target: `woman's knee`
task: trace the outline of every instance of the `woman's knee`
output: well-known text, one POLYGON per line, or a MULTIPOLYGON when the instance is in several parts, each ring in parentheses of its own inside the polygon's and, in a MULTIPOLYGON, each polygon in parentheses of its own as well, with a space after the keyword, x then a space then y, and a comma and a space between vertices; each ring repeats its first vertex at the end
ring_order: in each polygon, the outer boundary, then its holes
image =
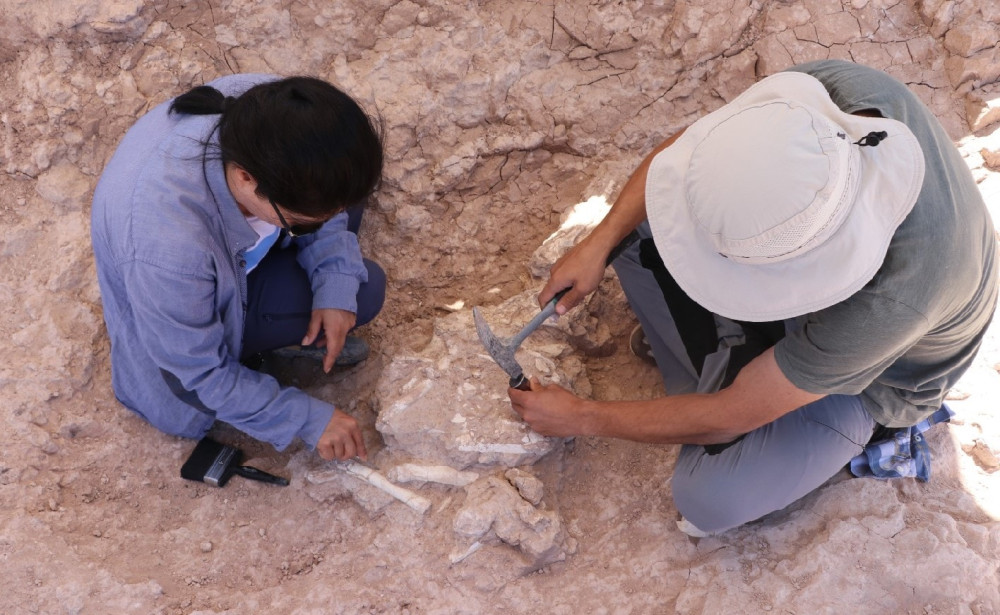
POLYGON ((368 281, 359 287, 357 302, 356 327, 366 324, 375 318, 384 306, 386 286, 386 275, 383 269, 376 262, 364 258, 364 263, 368 271, 368 281))

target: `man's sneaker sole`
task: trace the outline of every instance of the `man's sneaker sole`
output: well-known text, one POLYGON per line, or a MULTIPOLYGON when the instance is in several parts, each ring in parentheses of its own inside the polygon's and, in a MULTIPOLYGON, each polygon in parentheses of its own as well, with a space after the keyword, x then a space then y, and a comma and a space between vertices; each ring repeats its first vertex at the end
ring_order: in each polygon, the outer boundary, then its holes
POLYGON ((656 362, 651 347, 645 334, 640 325, 636 325, 631 333, 629 346, 632 353, 646 363, 655 366, 656 362))
MULTIPOLYGON (((361 338, 353 336, 347 336, 344 347, 333 364, 338 367, 346 367, 358 364, 368 358, 370 351, 368 344, 361 338)), ((307 358, 321 363, 326 357, 326 349, 314 346, 303 346, 295 345, 272 350, 274 356, 291 359, 296 358, 307 358)))

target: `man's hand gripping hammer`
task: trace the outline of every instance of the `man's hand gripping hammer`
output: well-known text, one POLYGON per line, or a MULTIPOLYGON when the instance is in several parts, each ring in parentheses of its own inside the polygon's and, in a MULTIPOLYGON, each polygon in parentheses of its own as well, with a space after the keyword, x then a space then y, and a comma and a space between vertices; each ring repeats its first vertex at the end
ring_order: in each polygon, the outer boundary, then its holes
MULTIPOLYGON (((566 288, 556 294, 533 319, 511 338, 503 340, 494 334, 476 306, 473 310, 473 316, 478 335, 482 343, 492 358, 510 376, 509 387, 521 390, 530 390, 530 383, 514 355, 521 344, 541 323, 554 314, 557 303, 570 289, 566 288)), ((637 232, 633 231, 622 240, 611 252, 606 261, 606 267, 639 238, 637 232)))

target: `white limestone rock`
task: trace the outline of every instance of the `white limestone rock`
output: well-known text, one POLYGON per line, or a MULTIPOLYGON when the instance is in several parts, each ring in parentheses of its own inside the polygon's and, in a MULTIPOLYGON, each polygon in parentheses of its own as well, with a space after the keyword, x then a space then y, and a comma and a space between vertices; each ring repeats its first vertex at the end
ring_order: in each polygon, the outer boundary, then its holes
POLYGON ((520 496, 535 506, 539 505, 544 495, 544 485, 541 480, 529 473, 517 468, 513 468, 504 473, 505 478, 516 488, 520 496))
POLYGON ((531 568, 537 568, 562 560, 575 551, 575 542, 567 533, 558 512, 540 510, 522 497, 514 486, 507 481, 496 476, 488 476, 467 487, 467 499, 454 518, 453 528, 460 536, 482 543, 501 542, 517 548, 531 560, 531 568))
POLYGON ((575 205, 564 213, 559 228, 551 234, 533 254, 529 262, 529 268, 533 276, 540 278, 545 278, 554 263, 591 232, 607 214, 610 209, 610 205, 604 196, 595 196, 575 205))
POLYGON ((994 83, 973 90, 966 95, 965 105, 967 117, 970 127, 975 133, 1000 122, 1000 84, 994 83))
MULTIPOLYGON (((435 320, 433 338, 418 354, 398 354, 385 369, 376 387, 377 428, 391 450, 425 463, 446 465, 460 470, 475 465, 514 467, 533 463, 561 445, 561 439, 543 437, 529 428, 512 409, 507 393, 509 377, 491 358, 478 338, 470 310, 463 310, 435 320)), ((545 322, 522 345, 517 357, 526 374, 538 377, 546 383, 558 383, 586 397, 592 391, 585 370, 561 331, 545 322)), ((483 314, 497 336, 510 337, 539 311, 534 301, 535 290, 513 297, 500 305, 482 309, 483 314)))

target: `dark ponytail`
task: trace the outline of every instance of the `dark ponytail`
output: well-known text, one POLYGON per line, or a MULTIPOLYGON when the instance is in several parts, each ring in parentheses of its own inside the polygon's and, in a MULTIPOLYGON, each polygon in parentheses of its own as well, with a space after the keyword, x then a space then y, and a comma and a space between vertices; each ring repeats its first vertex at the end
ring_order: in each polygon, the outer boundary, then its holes
POLYGON ((236 98, 224 96, 219 90, 210 86, 203 85, 194 88, 182 95, 174 99, 169 108, 169 112, 189 115, 204 115, 221 114, 236 98))
POLYGON ((236 163, 257 180, 257 193, 288 210, 313 218, 327 217, 365 200, 380 184, 384 160, 381 124, 372 120, 350 96, 325 81, 309 77, 292 77, 254 86, 237 98, 227 97, 211 86, 200 86, 175 99, 170 106, 170 112, 199 115, 221 114, 218 124, 219 146, 222 161, 236 163))

